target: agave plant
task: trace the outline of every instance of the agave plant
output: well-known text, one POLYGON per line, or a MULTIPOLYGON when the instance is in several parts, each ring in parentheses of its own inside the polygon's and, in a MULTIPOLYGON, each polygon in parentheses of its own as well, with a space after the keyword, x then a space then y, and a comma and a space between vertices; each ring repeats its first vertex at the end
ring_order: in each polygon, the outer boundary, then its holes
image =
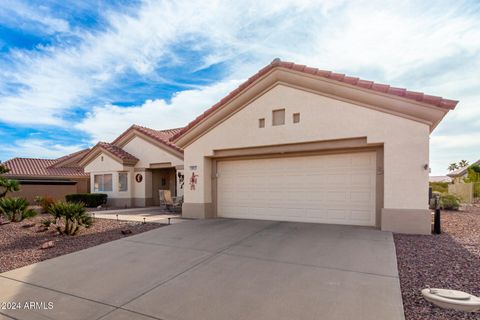
POLYGON ((93 221, 90 215, 87 213, 83 203, 73 203, 67 202, 59 201, 52 204, 48 207, 48 211, 53 217, 55 221, 54 222, 57 227, 57 231, 63 234, 70 235, 76 235, 82 226, 87 228, 91 226, 93 221))
POLYGON ((5 217, 7 219, 12 222, 19 222, 24 219, 32 217, 38 214, 33 210, 28 208, 29 204, 26 199, 22 198, 0 198, 0 211, 5 217))

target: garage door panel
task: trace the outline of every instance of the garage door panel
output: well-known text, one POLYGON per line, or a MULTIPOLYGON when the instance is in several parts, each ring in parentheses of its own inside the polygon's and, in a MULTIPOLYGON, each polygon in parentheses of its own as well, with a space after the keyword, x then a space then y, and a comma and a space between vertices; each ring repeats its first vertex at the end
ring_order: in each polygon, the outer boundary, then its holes
POLYGON ((224 217, 330 223, 364 225, 375 225, 375 217, 376 156, 374 152, 349 154, 248 160, 226 161, 219 161, 217 168, 218 173, 217 188, 217 215, 224 217))
POLYGON ((357 203, 355 204, 362 203, 369 204, 372 200, 372 196, 371 192, 367 192, 351 192, 350 194, 350 198, 352 202, 353 203, 357 203))
POLYGON ((368 210, 353 210, 352 209, 350 218, 356 220, 361 221, 369 221, 370 217, 370 211, 368 210))
POLYGON ((363 168, 372 164, 373 162, 374 164, 375 159, 370 156, 370 154, 357 154, 357 156, 355 157, 350 157, 352 167, 361 167, 363 168))

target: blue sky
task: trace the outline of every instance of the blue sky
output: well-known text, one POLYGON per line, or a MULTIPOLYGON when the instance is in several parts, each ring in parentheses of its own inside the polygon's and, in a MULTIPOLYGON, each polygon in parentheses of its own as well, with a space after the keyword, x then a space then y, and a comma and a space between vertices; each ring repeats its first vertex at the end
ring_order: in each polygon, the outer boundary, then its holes
POLYGON ((1 0, 0 9, 0 161, 19 156, 54 158, 94 144, 97 140, 110 141, 133 123, 159 129, 183 126, 277 56, 281 59, 458 100, 458 108, 446 117, 431 136, 431 160, 432 174, 445 174, 448 163, 464 159, 471 162, 480 159, 480 1, 344 1, 336 0, 314 1, 288 0, 266 1, 44 1, 17 1, 1 0))

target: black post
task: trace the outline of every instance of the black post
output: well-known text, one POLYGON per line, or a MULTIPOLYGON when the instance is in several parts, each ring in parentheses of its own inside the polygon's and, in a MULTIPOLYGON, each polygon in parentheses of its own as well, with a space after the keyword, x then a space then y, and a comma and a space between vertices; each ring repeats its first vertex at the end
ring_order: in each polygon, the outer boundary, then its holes
POLYGON ((434 234, 441 234, 441 222, 440 205, 440 201, 439 196, 436 196, 435 199, 435 205, 434 224, 434 234))

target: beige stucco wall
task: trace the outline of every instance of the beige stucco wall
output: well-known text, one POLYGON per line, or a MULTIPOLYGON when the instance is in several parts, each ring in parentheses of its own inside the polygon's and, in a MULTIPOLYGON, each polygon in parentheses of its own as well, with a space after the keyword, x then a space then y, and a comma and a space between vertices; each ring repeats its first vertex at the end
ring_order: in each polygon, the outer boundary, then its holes
POLYGON ((110 156, 105 153, 100 153, 97 157, 85 166, 84 171, 88 173, 89 172, 96 172, 117 171, 122 171, 125 167, 119 162, 110 156))
MULTIPOLYGON (((85 172, 90 173, 91 177, 90 189, 94 193, 94 174, 112 174, 113 182, 113 190, 110 192, 102 192, 108 195, 110 205, 119 206, 144 206, 153 205, 154 192, 158 193, 158 190, 154 190, 154 179, 152 172, 151 165, 171 163, 172 166, 183 166, 183 160, 158 146, 136 136, 121 148, 139 159, 135 166, 125 166, 107 154, 101 153, 85 167, 85 172), (118 172, 128 172, 128 191, 122 192, 118 191, 118 172), (143 178, 141 182, 137 182, 134 177, 138 174, 141 174, 143 178)), ((175 186, 175 180, 169 182, 175 186)), ((172 176, 174 180, 176 176, 172 176)))
POLYGON ((125 204, 129 207, 131 205, 130 201, 124 201, 127 199, 131 199, 134 187, 134 168, 129 166, 125 166, 120 163, 105 153, 101 153, 84 168, 85 172, 90 173, 90 190, 93 194, 95 192, 94 185, 94 176, 100 174, 112 174, 112 191, 100 191, 108 195, 108 199, 124 199, 122 206, 125 204), (121 192, 119 190, 119 172, 128 172, 128 190, 121 192))
POLYGON ((160 163, 166 163, 170 162, 174 166, 179 165, 183 165, 183 160, 175 156, 171 153, 166 151, 155 145, 139 137, 135 137, 125 145, 121 148, 139 159, 135 166, 137 168, 149 168, 151 164, 160 163))
POLYGON ((80 193, 84 193, 88 192, 89 179, 68 179, 78 182, 73 185, 49 185, 35 184, 21 185, 21 189, 17 192, 9 193, 8 196, 26 198, 29 203, 33 205, 34 201, 37 196, 50 197, 56 200, 65 200, 65 196, 68 194, 80 193))
POLYGON ((212 203, 211 172, 211 161, 205 157, 213 154, 213 150, 246 147, 362 137, 367 137, 367 143, 384 143, 384 208, 401 209, 427 209, 428 181, 428 171, 423 166, 429 162, 429 129, 428 125, 360 106, 283 85, 277 85, 272 89, 186 147, 184 152, 186 185, 185 186, 185 203, 191 204, 212 203), (272 110, 286 108, 286 124, 281 126, 272 126, 272 110), (190 190, 189 179, 192 174, 191 166, 197 166, 198 181, 195 191, 190 190), (300 123, 294 124, 292 120, 292 114, 300 112, 300 123), (258 118, 265 118, 266 128, 258 128, 258 118))

